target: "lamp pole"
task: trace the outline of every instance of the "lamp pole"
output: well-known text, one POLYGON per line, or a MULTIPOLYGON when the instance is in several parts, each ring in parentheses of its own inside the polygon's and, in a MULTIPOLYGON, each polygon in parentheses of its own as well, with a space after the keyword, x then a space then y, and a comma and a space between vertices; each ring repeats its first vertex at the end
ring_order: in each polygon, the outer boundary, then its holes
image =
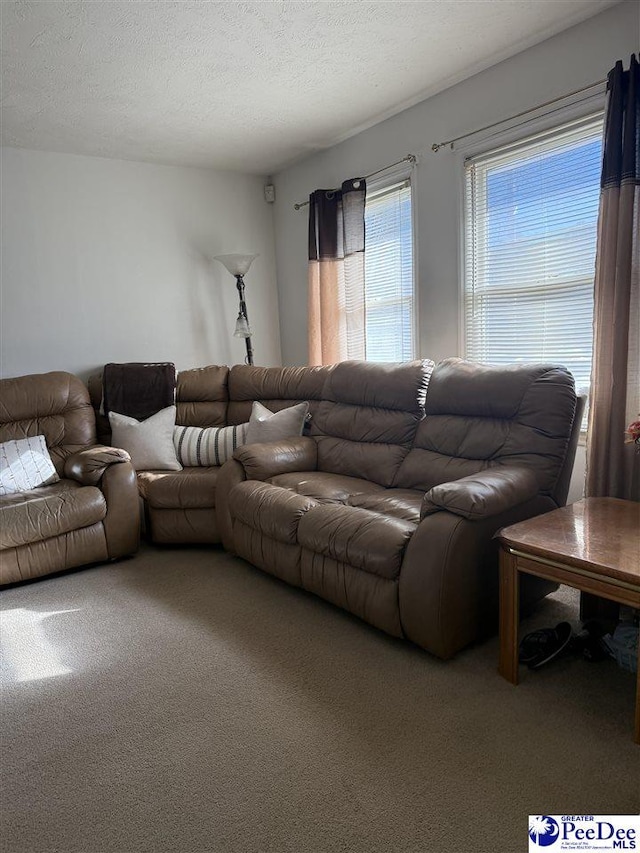
MULTIPOLYGON (((236 274, 236 284, 239 296, 239 307, 241 316, 243 316, 249 329, 249 324, 246 304, 244 296, 245 286, 242 274, 236 274)), ((246 363, 253 366, 253 352, 251 340, 251 336, 249 335, 245 338, 246 352, 247 350, 246 363)))

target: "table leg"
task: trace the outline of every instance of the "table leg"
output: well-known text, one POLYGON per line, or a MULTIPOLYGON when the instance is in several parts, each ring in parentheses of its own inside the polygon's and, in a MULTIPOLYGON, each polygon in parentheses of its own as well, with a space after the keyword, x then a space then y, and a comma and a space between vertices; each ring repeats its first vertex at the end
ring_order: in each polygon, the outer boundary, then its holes
POLYGON ((512 684, 518 684, 518 635, 519 613, 519 578, 517 568, 517 558, 501 547, 499 568, 500 572, 500 615, 499 634, 500 642, 499 665, 499 673, 512 684))

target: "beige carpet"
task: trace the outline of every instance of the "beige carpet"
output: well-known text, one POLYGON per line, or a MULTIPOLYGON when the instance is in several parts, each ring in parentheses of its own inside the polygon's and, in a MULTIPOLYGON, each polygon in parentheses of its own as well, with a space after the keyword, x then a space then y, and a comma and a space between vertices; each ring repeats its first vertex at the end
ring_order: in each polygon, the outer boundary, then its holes
MULTIPOLYGON (((507 853, 526 850, 529 813, 628 813, 640 811, 640 748, 631 743, 635 679, 612 664, 591 665, 576 659, 562 660, 537 673, 525 672, 517 689, 496 675, 497 643, 494 639, 445 664, 404 642, 393 640, 324 602, 281 583, 216 549, 164 550, 147 547, 132 560, 52 578, 1 592, 3 651, 1 849, 7 853, 31 851, 142 853, 214 851, 240 853, 331 853, 335 851, 418 853, 507 853)), ((536 617, 543 625, 576 618, 575 595, 545 604, 536 617)))

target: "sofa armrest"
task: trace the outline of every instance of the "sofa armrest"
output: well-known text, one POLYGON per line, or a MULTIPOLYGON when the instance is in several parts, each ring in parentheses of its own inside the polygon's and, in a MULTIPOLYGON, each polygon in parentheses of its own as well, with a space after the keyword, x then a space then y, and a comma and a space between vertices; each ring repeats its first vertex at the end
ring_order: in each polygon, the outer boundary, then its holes
POLYGON ((137 483, 136 473, 131 463, 121 459, 124 464, 107 465, 99 485, 107 505, 107 512, 103 522, 109 559, 115 559, 133 554, 138 550, 140 534, 140 502, 137 483))
POLYGON ((254 444, 241 445, 234 453, 234 459, 242 465, 247 479, 256 480, 264 480, 280 474, 301 471, 314 471, 317 467, 317 445, 314 439, 307 437, 291 438, 291 439, 254 444))
POLYGON ((236 460, 230 459, 221 466, 216 483, 215 510, 218 529, 223 546, 228 553, 236 554, 233 534, 233 522, 229 509, 229 494, 236 484, 246 481, 246 475, 243 466, 236 460))
POLYGON ((497 515, 534 497, 539 491, 537 478, 533 472, 525 468, 516 467, 492 469, 454 481, 443 483, 432 488, 425 494, 421 509, 421 519, 434 512, 444 510, 471 520, 485 519, 497 515))
MULTIPOLYGON (((552 498, 538 493, 534 498, 491 517, 468 519, 451 512, 442 511, 429 514, 419 524, 406 549, 399 577, 398 604, 404 636, 440 658, 447 659, 472 642, 497 631, 499 591, 498 574, 498 541, 494 535, 501 528, 558 508, 552 498)), ((521 575, 521 599, 523 607, 529 606, 552 589, 553 585, 532 576, 521 575)))
POLYGON ((65 477, 76 480, 84 485, 98 485, 106 469, 111 465, 131 461, 130 455, 124 449, 97 445, 74 453, 65 460, 64 469, 65 477))

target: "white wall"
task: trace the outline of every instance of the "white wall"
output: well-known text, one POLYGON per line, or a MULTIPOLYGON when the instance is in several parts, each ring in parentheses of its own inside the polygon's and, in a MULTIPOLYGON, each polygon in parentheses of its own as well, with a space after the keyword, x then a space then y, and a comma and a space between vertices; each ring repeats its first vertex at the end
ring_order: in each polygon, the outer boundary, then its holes
POLYGON ((264 202, 262 178, 247 175, 6 148, 2 152, 2 303, 1 372, 4 377, 62 368, 85 377, 107 361, 174 361, 179 369, 215 363, 235 363, 245 360, 244 341, 232 337, 238 305, 234 278, 212 256, 235 252, 260 253, 246 277, 248 311, 254 330, 255 359, 257 364, 280 365, 280 349, 272 208, 264 202))
POLYGON ((306 315, 307 311, 307 208, 295 212, 293 203, 307 199, 310 192, 319 187, 338 186, 345 179, 366 174, 411 153, 421 154, 414 187, 417 228, 417 273, 419 308, 419 356, 439 359, 461 353, 460 326, 460 255, 462 154, 444 150, 432 154, 431 145, 501 119, 604 78, 617 59, 627 62, 630 54, 637 50, 640 33, 640 3, 626 0, 595 17, 509 59, 377 125, 340 144, 311 157, 276 176, 275 225, 283 364, 305 364, 307 359, 306 315))

